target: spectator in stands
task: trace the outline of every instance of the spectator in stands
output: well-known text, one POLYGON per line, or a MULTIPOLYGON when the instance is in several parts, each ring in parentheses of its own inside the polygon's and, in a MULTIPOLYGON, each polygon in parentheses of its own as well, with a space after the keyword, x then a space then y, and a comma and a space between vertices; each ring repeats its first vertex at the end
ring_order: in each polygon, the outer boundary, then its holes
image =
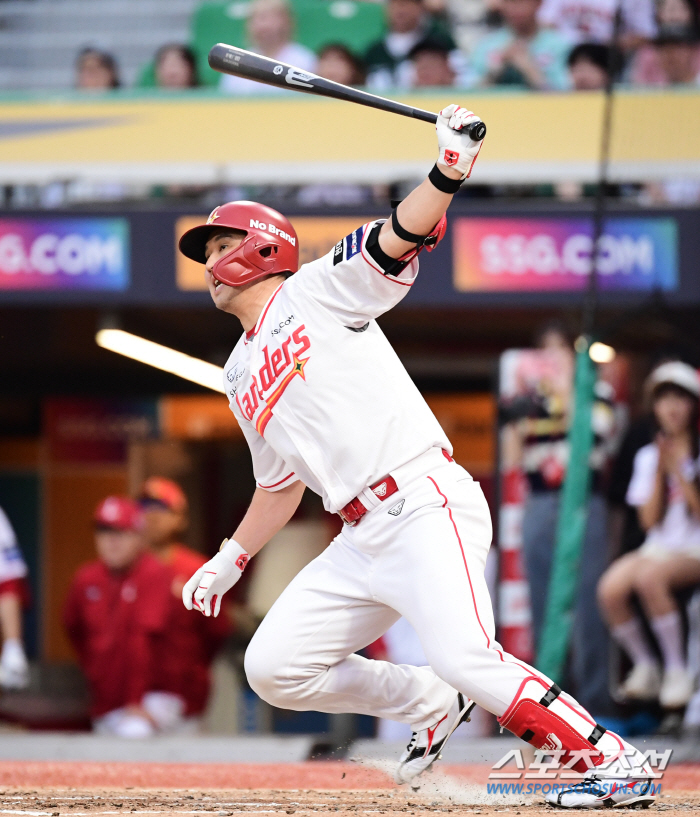
MULTIPOLYGON (((660 36, 655 43, 650 43, 639 48, 632 61, 629 71, 629 80, 636 85, 662 87, 673 84, 664 65, 661 42, 681 33, 689 33, 691 41, 700 31, 700 9, 695 0, 660 0, 657 7, 656 21, 660 36)), ((700 47, 696 44, 692 47, 694 52, 694 74, 700 73, 700 47)), ((675 62, 673 43, 669 41, 667 53, 670 57, 671 63, 675 62)), ((681 54, 680 63, 684 62, 682 44, 680 49, 675 50, 681 54)), ((677 70, 671 64, 671 74, 678 74, 677 70)))
POLYGON ((81 567, 73 579, 64 610, 64 623, 88 682, 92 701, 91 712, 95 731, 121 737, 138 738, 151 736, 158 728, 170 727, 179 720, 185 704, 175 696, 156 690, 156 648, 166 633, 171 605, 171 574, 155 557, 146 552, 142 535, 143 519, 139 505, 125 496, 110 496, 101 502, 95 511, 95 540, 98 559, 81 567))
POLYGON ((626 699, 659 700, 663 708, 674 709, 684 706, 693 695, 694 679, 687 667, 682 618, 673 592, 700 583, 700 443, 698 429, 700 398, 700 382, 697 371, 685 363, 673 360, 657 367, 646 382, 658 430, 655 441, 641 448, 635 456, 632 477, 627 494, 627 502, 638 509, 639 520, 647 535, 643 545, 613 562, 601 579, 598 590, 600 606, 614 638, 632 661, 633 668, 619 690, 626 699), (656 655, 648 641, 644 628, 631 603, 633 596, 638 598, 647 617, 663 659, 663 675, 660 670, 656 655))
POLYGON ((139 499, 145 522, 144 531, 147 546, 168 571, 171 599, 167 633, 157 646, 156 687, 178 695, 186 702, 185 715, 191 722, 202 715, 209 697, 211 663, 230 631, 229 617, 225 615, 217 617, 191 616, 182 604, 182 589, 186 581, 207 561, 203 555, 183 545, 180 540, 187 526, 188 502, 181 488, 171 480, 156 476, 148 479, 143 485, 139 499))
POLYGON ((654 21, 654 0, 544 0, 539 12, 539 22, 543 26, 555 29, 572 43, 587 42, 611 43, 615 32, 615 21, 616 9, 620 8, 621 17, 617 45, 625 51, 630 51, 654 37, 656 32, 654 21))
MULTIPOLYGON (((569 463, 570 451, 567 436, 571 421, 574 362, 573 348, 563 327, 555 321, 542 327, 537 338, 538 354, 525 358, 517 378, 522 381, 521 398, 501 408, 510 426, 509 436, 513 462, 519 462, 529 485, 522 522, 523 557, 530 593, 533 638, 536 647, 541 645, 564 481, 569 463)), ((612 705, 608 694, 607 631, 595 601, 596 586, 607 565, 606 503, 602 491, 602 479, 609 448, 616 432, 613 388, 599 379, 591 421, 595 436, 589 463, 592 485, 581 557, 579 580, 573 613, 572 656, 569 670, 577 699, 599 716, 605 716, 612 705)))
POLYGON ((450 63, 450 51, 440 38, 428 37, 416 44, 409 54, 412 65, 413 73, 411 84, 412 88, 440 87, 448 87, 455 84, 455 73, 450 63))
POLYGON ((502 0, 501 9, 505 25, 487 35, 477 46, 472 56, 473 80, 475 84, 488 86, 495 85, 519 86, 539 90, 554 90, 567 88, 568 82, 566 63, 569 45, 563 36, 556 31, 541 27, 536 19, 541 0, 502 0))
POLYGON ((22 639, 22 608, 28 600, 28 589, 26 584, 27 568, 19 549, 14 531, 4 511, 0 508, 0 634, 2 638, 2 651, 0 655, 0 687, 4 689, 21 689, 29 684, 29 670, 22 639))
MULTIPOLYGON (((246 30, 251 49, 257 53, 295 66, 303 70, 313 72, 316 68, 317 60, 315 54, 307 48, 292 40, 294 26, 291 8, 286 0, 253 0, 250 6, 246 30)), ((226 92, 243 95, 279 93, 280 89, 235 76, 223 75, 219 86, 226 92)))
POLYGON ((121 84, 119 77, 118 67, 115 58, 108 53, 89 47, 81 50, 76 63, 76 88, 88 91, 99 91, 119 88, 121 84))
POLYGON ((364 85, 366 78, 366 70, 363 62, 344 45, 337 43, 327 44, 319 53, 316 73, 326 79, 350 86, 359 86, 364 85))
POLYGON ((194 52, 187 46, 176 44, 168 44, 161 47, 158 51, 155 58, 155 71, 156 85, 161 88, 174 89, 186 89, 196 87, 200 85, 194 52))
POLYGON ((656 45, 661 69, 665 80, 664 84, 669 86, 696 85, 700 84, 700 76, 698 72, 698 31, 690 26, 667 26, 659 29, 656 45))
POLYGON ((466 54, 471 54, 481 38, 487 34, 490 29, 500 26, 502 22, 500 14, 500 0, 425 0, 426 9, 435 16, 446 17, 449 25, 449 29, 461 51, 466 54))
POLYGON ((604 90, 607 86, 610 71, 614 69, 614 63, 617 59, 610 46, 594 43, 581 43, 573 48, 568 57, 568 67, 573 89, 577 91, 597 91, 604 90))
POLYGON ((429 36, 435 40, 439 40, 449 53, 454 69, 458 74, 463 71, 462 58, 450 33, 427 13, 422 0, 387 0, 386 11, 387 34, 371 46, 364 57, 368 68, 368 84, 375 89, 404 88, 410 87, 412 70, 409 58, 411 50, 422 40, 429 36))

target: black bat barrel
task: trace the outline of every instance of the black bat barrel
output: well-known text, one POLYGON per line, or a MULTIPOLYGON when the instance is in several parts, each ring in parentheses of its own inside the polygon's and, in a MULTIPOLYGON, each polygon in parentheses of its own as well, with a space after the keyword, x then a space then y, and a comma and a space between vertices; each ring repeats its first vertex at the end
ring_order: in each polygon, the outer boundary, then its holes
MULTIPOLYGON (((292 90, 351 102, 433 123, 437 122, 437 114, 378 96, 362 90, 331 81, 281 62, 235 47, 220 43, 210 49, 208 57, 209 65, 216 71, 246 78, 251 80, 292 90)), ((466 131, 473 141, 481 141, 486 135, 486 126, 482 121, 470 124, 466 131)))

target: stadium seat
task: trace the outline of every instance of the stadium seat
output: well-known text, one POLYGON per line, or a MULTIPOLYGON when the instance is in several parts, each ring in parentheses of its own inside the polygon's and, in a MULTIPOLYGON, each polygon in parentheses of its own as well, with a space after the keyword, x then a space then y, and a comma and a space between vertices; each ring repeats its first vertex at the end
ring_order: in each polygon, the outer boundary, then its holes
POLYGON ((152 88, 156 87, 155 63, 151 60, 143 66, 139 72, 135 88, 152 88))
POLYGON ((221 75, 210 68, 207 61, 208 52, 214 44, 221 42, 240 47, 246 47, 245 34, 245 21, 250 3, 249 0, 211 0, 200 5, 193 16, 191 44, 194 51, 197 56, 200 79, 204 85, 217 85, 221 75))
POLYGON ((385 29, 383 8, 381 4, 354 0, 293 0, 292 4, 296 15, 297 40, 312 50, 317 52, 330 43, 341 43, 360 56, 364 54, 368 47, 382 36, 385 29))

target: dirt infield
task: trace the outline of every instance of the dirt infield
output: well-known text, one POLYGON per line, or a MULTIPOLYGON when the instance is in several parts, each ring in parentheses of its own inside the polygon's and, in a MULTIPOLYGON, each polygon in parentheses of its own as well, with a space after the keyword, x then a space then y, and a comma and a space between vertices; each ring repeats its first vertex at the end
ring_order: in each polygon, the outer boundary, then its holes
MULTIPOLYGON (((491 815, 507 813, 533 817, 555 813, 542 805, 541 797, 487 794, 486 785, 489 769, 483 766, 447 766, 429 775, 418 791, 395 786, 384 772, 353 763, 257 764, 213 764, 0 762, 0 814, 34 817, 113 817, 120 814, 160 815, 196 815, 222 817, 245 814, 351 817, 377 814, 400 817, 430 813, 491 815)), ((700 813, 700 766, 676 766, 666 771, 657 810, 695 814, 700 813)))

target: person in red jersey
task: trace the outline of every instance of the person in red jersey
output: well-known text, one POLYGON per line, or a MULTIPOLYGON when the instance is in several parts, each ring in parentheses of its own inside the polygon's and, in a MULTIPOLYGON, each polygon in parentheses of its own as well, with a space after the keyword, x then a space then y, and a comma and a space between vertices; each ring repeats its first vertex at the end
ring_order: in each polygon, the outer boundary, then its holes
POLYGON ((98 559, 83 566, 77 572, 69 590, 64 611, 64 623, 88 682, 91 696, 91 713, 95 730, 122 737, 146 737, 182 718, 183 704, 175 695, 160 690, 156 678, 156 651, 167 629, 171 608, 171 577, 169 571, 152 555, 146 551, 142 532, 143 516, 137 503, 124 496, 109 496, 98 505, 95 514, 95 540, 98 559))
POLYGON ((189 615, 181 603, 182 588, 191 575, 205 563, 206 559, 202 554, 185 546, 180 540, 187 526, 188 503, 185 494, 176 482, 162 477, 149 477, 143 485, 139 499, 144 518, 144 534, 147 546, 168 571, 171 591, 171 609, 169 615, 167 633, 159 643, 156 682, 159 687, 178 695, 185 701, 185 716, 190 720, 200 717, 207 705, 211 683, 211 663, 231 630, 228 615, 217 618, 194 617, 189 615))

